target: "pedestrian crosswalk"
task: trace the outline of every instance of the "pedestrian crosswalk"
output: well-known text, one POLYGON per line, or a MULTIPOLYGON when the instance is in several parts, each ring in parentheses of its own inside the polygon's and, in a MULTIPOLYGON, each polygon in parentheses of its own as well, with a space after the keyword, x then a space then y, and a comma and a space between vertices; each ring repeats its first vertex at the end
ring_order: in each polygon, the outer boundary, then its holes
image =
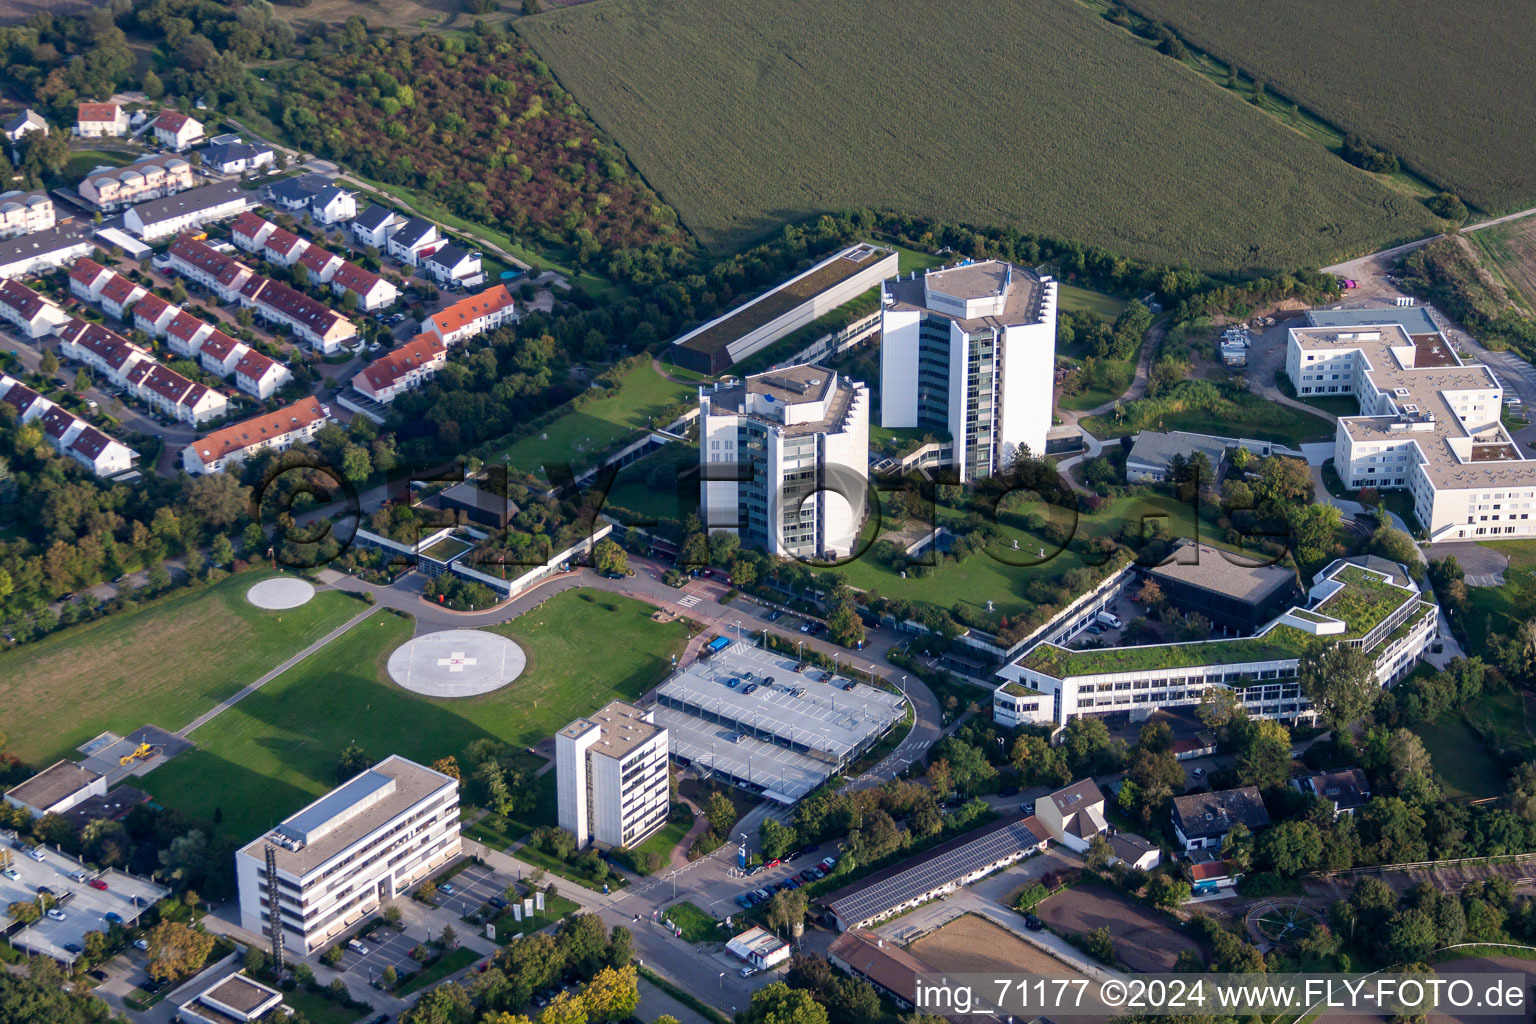
POLYGON ((700 598, 695 595, 688 595, 679 599, 677 603, 683 607, 692 608, 696 606, 700 603, 700 598))

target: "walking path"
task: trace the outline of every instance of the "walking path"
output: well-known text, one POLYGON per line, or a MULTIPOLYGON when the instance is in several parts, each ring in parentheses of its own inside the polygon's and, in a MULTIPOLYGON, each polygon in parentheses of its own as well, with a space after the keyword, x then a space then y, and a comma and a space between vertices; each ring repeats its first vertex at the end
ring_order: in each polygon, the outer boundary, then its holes
POLYGON ((223 712, 353 628, 358 624, 381 609, 383 605, 373 605, 302 650, 256 680, 198 717, 175 734, 184 738, 223 712))
POLYGON ((1151 363, 1166 329, 1166 321, 1160 317, 1148 330, 1142 344, 1133 378, 1127 389, 1119 396, 1089 410, 1063 410, 1058 401, 1056 407, 1063 425, 1076 425, 1082 419, 1107 413, 1119 405, 1145 396, 1150 372, 1151 363))

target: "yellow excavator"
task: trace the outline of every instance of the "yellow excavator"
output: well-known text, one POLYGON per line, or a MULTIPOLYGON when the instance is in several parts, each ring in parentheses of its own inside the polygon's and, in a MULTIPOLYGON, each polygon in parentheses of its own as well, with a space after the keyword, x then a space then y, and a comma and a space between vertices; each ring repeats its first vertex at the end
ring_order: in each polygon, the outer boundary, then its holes
POLYGON ((127 766, 137 761, 148 761, 158 754, 158 749, 148 743, 141 743, 135 750, 120 758, 120 766, 127 766))

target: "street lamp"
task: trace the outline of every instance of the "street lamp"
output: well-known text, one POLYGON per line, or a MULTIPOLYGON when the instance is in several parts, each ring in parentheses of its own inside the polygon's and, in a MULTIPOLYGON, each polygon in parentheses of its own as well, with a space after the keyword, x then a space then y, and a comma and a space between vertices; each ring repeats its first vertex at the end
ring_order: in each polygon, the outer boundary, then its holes
POLYGON ((725 974, 724 970, 719 973, 719 989, 720 993, 719 997, 721 1006, 723 1007, 723 981, 725 974))

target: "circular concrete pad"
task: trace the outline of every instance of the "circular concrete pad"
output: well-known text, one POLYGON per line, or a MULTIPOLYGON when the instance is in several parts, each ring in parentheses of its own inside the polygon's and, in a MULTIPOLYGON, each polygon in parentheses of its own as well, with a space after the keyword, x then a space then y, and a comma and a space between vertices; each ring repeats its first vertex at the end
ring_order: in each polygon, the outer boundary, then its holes
POLYGON ((260 608, 270 610, 284 610, 302 606, 312 599, 315 593, 315 587, 309 582, 297 578, 279 577, 266 580, 252 586, 247 593, 248 601, 260 608))
POLYGON ((414 638, 394 651, 389 658, 387 668, 392 679, 405 689, 433 697, 466 697, 490 692, 511 683, 525 668, 526 658, 521 648, 513 641, 497 634, 474 629, 454 629, 437 632, 414 638))

